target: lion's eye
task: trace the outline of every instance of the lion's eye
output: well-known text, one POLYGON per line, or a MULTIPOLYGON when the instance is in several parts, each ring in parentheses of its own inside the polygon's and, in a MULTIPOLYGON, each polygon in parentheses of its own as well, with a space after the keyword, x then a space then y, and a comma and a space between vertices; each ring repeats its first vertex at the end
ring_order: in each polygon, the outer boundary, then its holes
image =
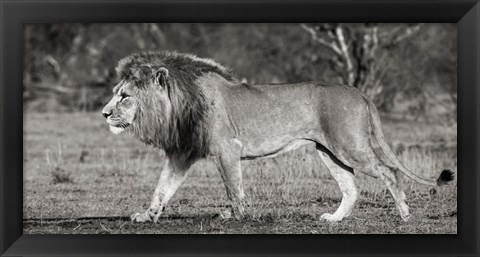
POLYGON ((128 97, 130 96, 125 93, 122 93, 121 96, 121 100, 123 100, 128 97))

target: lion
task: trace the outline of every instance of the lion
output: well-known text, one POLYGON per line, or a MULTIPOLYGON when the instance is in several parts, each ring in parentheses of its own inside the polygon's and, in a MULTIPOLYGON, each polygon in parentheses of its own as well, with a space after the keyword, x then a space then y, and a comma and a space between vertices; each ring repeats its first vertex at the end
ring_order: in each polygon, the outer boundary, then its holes
POLYGON ((353 172, 361 172, 380 179, 385 183, 393 198, 402 219, 408 222, 410 215, 405 194, 400 187, 398 175, 402 173, 417 182, 432 186, 444 185, 453 180, 454 172, 444 169, 436 180, 423 178, 407 169, 398 159, 385 141, 378 112, 371 99, 354 87, 320 82, 308 82, 289 84, 252 85, 240 82, 233 76, 231 71, 213 60, 176 52, 143 52, 130 55, 119 61, 116 68, 120 81, 113 89, 113 97, 102 111, 112 133, 117 134, 124 132, 130 133, 144 143, 164 150, 166 158, 148 210, 131 215, 131 220, 135 222, 157 222, 166 205, 185 179, 192 164, 201 159, 210 158, 214 160, 223 180, 228 198, 231 202, 234 217, 241 220, 245 214, 241 161, 272 157, 308 144, 314 144, 321 159, 337 183, 342 193, 342 199, 339 207, 333 214, 324 213, 320 219, 339 222, 351 214, 360 193, 353 172))

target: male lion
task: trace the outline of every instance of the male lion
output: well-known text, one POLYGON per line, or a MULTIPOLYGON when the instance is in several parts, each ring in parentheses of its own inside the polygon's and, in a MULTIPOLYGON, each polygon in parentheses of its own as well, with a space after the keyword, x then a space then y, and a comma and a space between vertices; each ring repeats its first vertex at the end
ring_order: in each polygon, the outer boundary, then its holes
POLYGON ((167 158, 154 193, 149 209, 144 212, 132 214, 131 219, 136 222, 152 221, 157 222, 167 203, 185 179, 189 167, 200 158, 213 157, 223 179, 228 197, 231 201, 235 217, 239 220, 244 216, 242 175, 240 160, 270 157, 311 143, 316 145, 319 155, 338 184, 343 195, 340 206, 333 214, 325 213, 320 218, 330 221, 340 221, 351 213, 359 194, 355 182, 354 171, 358 171, 383 180, 391 193, 402 218, 407 221, 410 216, 404 193, 398 185, 398 176, 399 171, 417 182, 433 186, 445 184, 453 179, 453 171, 443 170, 437 180, 431 180, 417 176, 402 165, 385 141, 376 107, 366 95, 353 87, 316 82, 290 84, 248 85, 237 81, 226 68, 209 59, 203 59, 192 55, 167 52, 150 52, 130 55, 119 62, 117 70, 121 80, 113 89, 114 97, 102 110, 112 133, 129 132, 145 143, 164 150, 167 158), (374 150, 373 144, 376 140, 381 150, 374 150))

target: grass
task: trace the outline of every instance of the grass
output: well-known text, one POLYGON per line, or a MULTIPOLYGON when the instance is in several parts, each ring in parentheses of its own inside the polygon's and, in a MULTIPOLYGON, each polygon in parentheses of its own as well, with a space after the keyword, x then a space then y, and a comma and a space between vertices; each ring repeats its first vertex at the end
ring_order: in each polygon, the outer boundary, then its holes
MULTIPOLYGON (((31 233, 243 233, 304 233, 323 234, 327 233, 422 234, 457 234, 457 186, 455 180, 451 185, 435 188, 416 184, 407 178, 402 180, 413 217, 408 223, 403 222, 396 211, 393 200, 381 181, 361 174, 356 175, 362 192, 353 214, 340 223, 330 223, 318 219, 322 213, 335 211, 341 201, 341 194, 335 181, 331 177, 312 147, 307 147, 295 150, 272 159, 242 162, 248 215, 244 221, 224 220, 218 217, 229 203, 219 174, 212 162, 207 160, 195 164, 185 182, 172 199, 160 222, 156 224, 134 224, 128 221, 128 215, 147 209, 164 160, 163 152, 146 146, 127 135, 114 136, 110 134, 102 116, 98 113, 40 114, 26 112, 24 122, 24 233, 31 233)), ((402 147, 396 150, 399 157, 406 166, 425 177, 435 178, 444 167, 457 171, 456 147, 424 147, 432 142, 456 142, 456 128, 420 123, 384 119, 384 129, 388 141, 392 143, 412 143, 413 147, 402 147), (414 145, 422 143, 420 148, 414 145)))

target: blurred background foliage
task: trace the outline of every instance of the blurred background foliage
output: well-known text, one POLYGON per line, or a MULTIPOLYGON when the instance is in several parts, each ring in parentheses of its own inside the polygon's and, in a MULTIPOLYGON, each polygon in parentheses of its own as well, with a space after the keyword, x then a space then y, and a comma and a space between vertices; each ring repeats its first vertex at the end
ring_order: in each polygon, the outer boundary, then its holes
POLYGON ((192 53, 201 57, 211 58, 232 69, 239 79, 249 83, 292 82, 315 80, 342 83, 357 87, 372 97, 381 111, 391 116, 419 120, 456 122, 456 24, 211 24, 30 24, 24 26, 24 110, 35 112, 99 111, 111 96, 111 90, 117 81, 115 67, 118 60, 134 52, 153 50, 166 50, 192 53))

